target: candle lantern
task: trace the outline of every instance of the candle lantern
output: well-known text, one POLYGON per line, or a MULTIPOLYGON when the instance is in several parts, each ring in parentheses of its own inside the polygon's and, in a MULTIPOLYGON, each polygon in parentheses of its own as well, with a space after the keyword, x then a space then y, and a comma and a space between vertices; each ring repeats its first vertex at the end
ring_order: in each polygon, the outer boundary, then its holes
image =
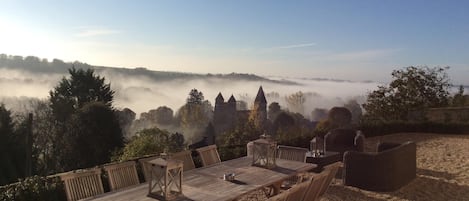
POLYGON ((252 159, 252 165, 256 166, 270 169, 276 167, 276 158, 277 144, 274 140, 270 138, 270 136, 263 135, 260 139, 253 141, 252 152, 253 161, 252 159))
POLYGON ((151 169, 149 185, 149 189, 148 196, 164 201, 173 200, 177 198, 182 195, 182 181, 183 165, 183 161, 172 159, 168 159, 158 158, 148 162, 151 169))

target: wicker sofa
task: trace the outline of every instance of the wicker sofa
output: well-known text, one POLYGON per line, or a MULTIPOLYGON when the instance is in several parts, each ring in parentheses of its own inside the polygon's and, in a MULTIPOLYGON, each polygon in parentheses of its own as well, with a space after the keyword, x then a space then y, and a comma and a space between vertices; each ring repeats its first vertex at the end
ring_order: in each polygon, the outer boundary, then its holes
POLYGON ((342 128, 338 128, 332 130, 325 135, 325 147, 327 151, 333 151, 341 153, 341 158, 346 151, 357 151, 362 152, 364 149, 364 143, 365 137, 361 133, 354 129, 342 128))
POLYGON ((363 152, 349 151, 344 154, 343 163, 344 163, 343 176, 344 185, 354 186, 363 189, 375 191, 394 191, 405 185, 411 181, 416 177, 416 143, 409 141, 401 144, 397 143, 379 143, 377 147, 377 152, 363 152))

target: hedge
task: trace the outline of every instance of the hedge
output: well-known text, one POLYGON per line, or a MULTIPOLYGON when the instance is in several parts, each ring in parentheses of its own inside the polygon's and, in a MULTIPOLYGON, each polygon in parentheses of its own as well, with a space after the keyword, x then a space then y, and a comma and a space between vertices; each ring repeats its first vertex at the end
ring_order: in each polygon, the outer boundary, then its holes
POLYGON ((379 136, 389 134, 403 132, 423 132, 428 133, 451 134, 469 134, 469 123, 447 123, 431 122, 427 121, 423 122, 394 121, 385 122, 374 121, 369 121, 363 122, 358 126, 358 130, 362 130, 363 134, 367 137, 379 136))

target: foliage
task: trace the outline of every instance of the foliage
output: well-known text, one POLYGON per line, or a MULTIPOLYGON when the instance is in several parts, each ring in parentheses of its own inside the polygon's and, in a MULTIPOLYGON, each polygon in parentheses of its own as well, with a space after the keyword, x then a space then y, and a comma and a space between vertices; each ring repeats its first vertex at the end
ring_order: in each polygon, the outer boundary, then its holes
POLYGON ((114 92, 110 88, 110 84, 105 84, 105 78, 95 75, 94 71, 90 69, 87 70, 71 68, 69 69, 70 77, 62 79, 56 87, 51 91, 49 100, 54 120, 54 125, 52 141, 52 153, 57 157, 56 166, 57 171, 64 171, 79 168, 94 166, 109 161, 112 152, 123 145, 123 135, 117 117, 113 111, 112 104, 114 92))
POLYGON ((343 106, 351 112, 351 121, 353 124, 357 124, 360 120, 363 114, 362 113, 362 109, 360 105, 356 100, 348 100, 343 106))
POLYGON ((323 120, 320 121, 316 126, 313 132, 315 136, 323 137, 331 130, 337 128, 343 127, 347 127, 351 126, 352 113, 346 108, 344 107, 334 107, 329 110, 328 114, 327 119, 323 120))
POLYGON ((178 112, 176 117, 180 122, 181 126, 187 135, 192 134, 192 135, 201 134, 212 119, 213 115, 213 108, 209 101, 202 99, 204 98, 202 92, 197 91, 196 89, 192 89, 187 100, 186 104, 181 107, 178 112))
POLYGON ((4 105, 0 105, 0 162, 0 185, 6 184, 11 182, 24 175, 24 154, 21 148, 20 138, 18 138, 17 133, 14 128, 14 124, 11 116, 11 112, 4 107, 4 105))
POLYGON ((65 145, 62 158, 63 165, 66 170, 70 170, 89 167, 96 165, 105 163, 110 161, 112 151, 121 148, 123 145, 123 135, 117 118, 112 109, 103 103, 99 102, 93 102, 87 104, 76 112, 67 123, 67 131, 64 136, 65 145))
POLYGON ((18 183, 14 183, 9 185, 0 187, 0 201, 7 201, 11 200, 18 201, 29 201, 33 200, 38 201, 61 201, 66 200, 63 184, 58 177, 50 178, 43 177, 37 176, 32 176, 19 181, 18 183))
POLYGON ((292 112, 299 113, 303 114, 304 110, 304 104, 306 100, 305 94, 302 92, 300 91, 285 97, 288 107, 292 112))
POLYGON ((458 92, 453 96, 451 102, 452 102, 451 106, 456 107, 461 107, 468 106, 469 104, 469 95, 464 95, 464 88, 461 84, 461 86, 459 86, 458 92))
POLYGON ((69 118, 75 111, 89 102, 103 102, 106 106, 111 106, 113 99, 114 92, 110 88, 110 84, 105 84, 105 78, 95 75, 93 69, 86 69, 88 70, 69 68, 70 78, 63 78, 55 88, 49 93, 50 97, 51 107, 57 120, 63 122, 69 118))
POLYGON ((331 130, 338 127, 333 126, 328 119, 324 119, 326 120, 321 120, 316 126, 313 132, 315 136, 323 137, 331 130))
POLYGON ((156 109, 156 121, 158 124, 167 125, 172 124, 173 122, 173 110, 170 108, 166 106, 161 106, 156 109))
POLYGON ((132 135, 131 130, 130 131, 133 121, 134 121, 136 117, 136 113, 132 111, 132 110, 128 108, 124 108, 124 109, 115 111, 115 115, 116 115, 118 120, 124 136, 129 137, 132 135))
POLYGON ((293 117, 293 116, 286 112, 280 112, 277 116, 273 122, 273 132, 275 133, 280 129, 289 129, 289 127, 291 127, 295 126, 296 123, 294 118, 293 117))
POLYGON ((312 117, 312 121, 321 121, 327 119, 327 109, 320 108, 316 108, 312 111, 311 115, 312 117))
POLYGON ((58 143, 56 139, 57 134, 56 125, 51 107, 49 107, 49 102, 45 100, 38 101, 32 102, 33 108, 33 142, 33 157, 35 160, 35 174, 44 175, 48 175, 60 171, 58 164, 58 152, 62 151, 59 149, 54 149, 58 143))
POLYGON ((270 119, 271 121, 275 120, 282 110, 281 107, 278 102, 271 102, 273 103, 269 104, 268 109, 268 115, 267 113, 268 119, 270 119))
POLYGON ((203 100, 204 102, 204 97, 202 92, 197 90, 198 89, 192 89, 190 92, 188 97, 186 101, 189 104, 202 104, 203 100))
POLYGON ((166 152, 176 152, 182 150, 184 147, 184 136, 178 133, 172 134, 165 130, 161 130, 155 127, 155 128, 141 130, 127 143, 123 149, 122 154, 119 158, 120 161, 130 160, 131 159, 147 155, 156 154, 166 152))
POLYGON ((330 109, 328 113, 328 120, 330 123, 334 128, 345 127, 350 126, 352 119, 352 114, 350 110, 345 107, 334 107, 330 109))
POLYGON ((395 70, 391 73, 394 79, 388 86, 379 86, 378 89, 368 94, 367 101, 363 106, 366 111, 366 117, 370 119, 391 120, 406 120, 409 111, 421 111, 427 108, 447 106, 449 93, 448 90, 451 85, 448 78, 446 71, 449 67, 444 68, 440 67, 431 68, 425 67, 417 67, 412 66, 399 70, 395 70))
POLYGON ((254 104, 253 107, 249 113, 248 119, 248 123, 249 123, 255 126, 255 129, 261 131, 265 131, 266 127, 266 119, 265 119, 267 114, 263 114, 263 111, 260 110, 260 105, 258 104, 254 104))
POLYGON ((310 121, 304 118, 304 116, 298 113, 293 113, 281 112, 276 119, 273 124, 273 129, 275 134, 274 136, 276 140, 277 140, 279 144, 295 146, 302 147, 309 147, 309 142, 313 136, 312 130, 314 126, 310 121))
POLYGON ((221 135, 217 140, 218 148, 221 160, 227 160, 237 158, 246 155, 246 145, 248 142, 259 138, 259 136, 263 134, 263 131, 257 129, 253 122, 248 122, 245 124, 241 124, 237 125, 234 129, 226 132, 221 135))

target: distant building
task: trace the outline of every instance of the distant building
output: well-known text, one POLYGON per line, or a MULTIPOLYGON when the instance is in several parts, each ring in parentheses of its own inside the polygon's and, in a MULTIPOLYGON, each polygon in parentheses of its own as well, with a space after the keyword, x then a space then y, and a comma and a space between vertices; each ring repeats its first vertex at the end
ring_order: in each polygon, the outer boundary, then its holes
MULTIPOLYGON (((215 132, 215 135, 219 135, 225 132, 234 128, 239 124, 246 123, 252 111, 250 110, 237 110, 237 102, 233 95, 232 95, 226 103, 223 96, 220 92, 215 100, 215 104, 213 120, 213 124, 215 132)), ((262 86, 260 86, 257 95, 255 99, 253 108, 264 126, 267 121, 267 103, 264 92, 262 86)))

